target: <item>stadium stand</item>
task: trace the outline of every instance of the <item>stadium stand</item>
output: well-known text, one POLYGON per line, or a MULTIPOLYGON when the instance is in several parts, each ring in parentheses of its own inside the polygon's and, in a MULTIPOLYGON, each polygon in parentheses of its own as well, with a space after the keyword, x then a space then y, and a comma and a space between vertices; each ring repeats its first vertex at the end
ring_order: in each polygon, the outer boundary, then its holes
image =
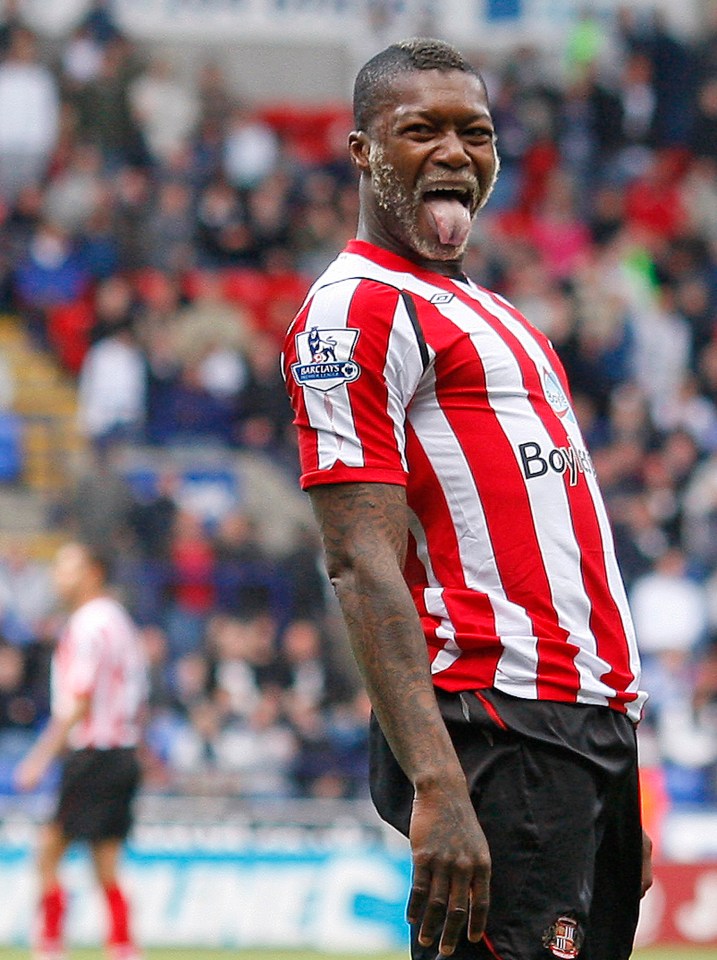
MULTIPOLYGON (((0 117, 5 75, 18 59, 31 64, 53 142, 22 145, 31 160, 21 170, 0 151, 0 341, 13 382, 0 422, 0 491, 6 504, 0 572, 0 791, 12 791, 9 772, 19 741, 32 736, 47 709, 47 648, 56 625, 43 572, 56 541, 72 533, 115 546, 118 584, 140 624, 152 671, 152 709, 146 758, 150 791, 196 792, 199 780, 250 798, 355 797, 365 792, 365 704, 346 654, 305 505, 294 491, 299 464, 278 366, 278 343, 311 280, 353 234, 357 200, 343 145, 350 123, 346 104, 246 103, 208 61, 189 86, 110 24, 89 19, 48 53, 18 18, 4 24, 0 36, 0 117), (31 552, 21 561, 12 546, 21 534, 31 552)), ((640 733, 654 806, 717 806, 717 83, 717 30, 690 41, 672 35, 660 20, 622 18, 598 44, 573 35, 559 81, 534 51, 484 63, 504 160, 500 184, 475 230, 467 269, 477 281, 500 290, 552 338, 565 364, 615 527, 618 555, 633 600, 652 698, 640 733), (657 600, 680 624, 651 633, 657 600)))

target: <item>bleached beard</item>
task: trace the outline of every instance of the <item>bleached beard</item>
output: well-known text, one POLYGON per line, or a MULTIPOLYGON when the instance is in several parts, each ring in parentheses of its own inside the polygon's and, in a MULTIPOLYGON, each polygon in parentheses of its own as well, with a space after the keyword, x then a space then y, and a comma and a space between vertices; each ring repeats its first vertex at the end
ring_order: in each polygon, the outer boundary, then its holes
MULTIPOLYGON (((470 234, 459 247, 447 247, 438 240, 424 236, 419 227, 419 211, 427 181, 422 177, 410 194, 398 177, 393 166, 385 160, 385 153, 381 144, 372 141, 369 154, 371 182, 377 205, 387 213, 401 235, 400 239, 424 259, 448 261, 460 258, 464 253, 470 241, 470 234)), ((485 206, 494 188, 500 168, 500 159, 494 144, 494 168, 490 181, 482 191, 477 180, 474 187, 474 195, 471 205, 471 220, 485 206)))

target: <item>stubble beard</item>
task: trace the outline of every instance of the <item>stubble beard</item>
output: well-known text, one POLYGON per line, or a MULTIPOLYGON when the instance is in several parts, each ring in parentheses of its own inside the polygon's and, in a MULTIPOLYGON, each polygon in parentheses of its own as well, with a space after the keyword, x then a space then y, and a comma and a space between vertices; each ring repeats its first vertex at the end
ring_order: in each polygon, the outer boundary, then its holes
MULTIPOLYGON (((374 196, 378 207, 388 215, 391 232, 397 234, 402 243, 406 244, 422 258, 428 260, 450 261, 462 257, 470 241, 470 234, 461 246, 449 247, 441 244, 437 238, 426 236, 421 230, 419 225, 422 197, 428 182, 425 178, 420 178, 413 190, 409 192, 396 173, 395 169, 385 158, 385 153, 382 146, 374 142, 370 146, 371 181, 374 196)), ((495 164, 491 179, 483 190, 476 180, 474 188, 474 197, 471 204, 471 214, 472 220, 489 199, 497 179, 500 163, 498 153, 494 150, 495 164)))

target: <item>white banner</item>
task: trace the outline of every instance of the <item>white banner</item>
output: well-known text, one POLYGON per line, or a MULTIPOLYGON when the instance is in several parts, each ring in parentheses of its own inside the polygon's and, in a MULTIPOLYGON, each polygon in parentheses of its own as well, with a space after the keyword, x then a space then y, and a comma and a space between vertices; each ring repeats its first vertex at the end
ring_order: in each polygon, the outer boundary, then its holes
MULTIPOLYGON (((536 43, 563 35, 581 13, 582 5, 570 0, 401 0, 387 4, 378 19, 374 0, 114 0, 112 7, 117 23, 131 35, 163 41, 268 41, 289 45, 304 42, 328 42, 362 46, 372 38, 382 42, 417 33, 433 32, 459 42, 488 48, 495 40, 536 43)), ((68 31, 87 9, 89 0, 24 0, 22 10, 38 29, 55 34, 68 31)), ((695 30, 699 22, 699 0, 683 0, 678 5, 671 0, 632 0, 631 7, 637 11, 660 8, 673 28, 682 32, 695 30)), ((608 17, 622 5, 621 0, 596 0, 590 7, 598 16, 608 17)))
MULTIPOLYGON (((291 850, 241 845, 226 852, 171 844, 161 850, 131 848, 121 871, 133 908, 133 923, 138 941, 145 947, 300 949, 373 953, 406 949, 409 936, 404 913, 411 867, 407 853, 387 850, 379 845, 328 845, 301 842, 291 850)), ((655 884, 643 902, 637 940, 639 946, 677 942, 717 947, 717 866, 708 861, 694 864, 656 864, 655 884)), ((37 894, 32 843, 0 847, 0 946, 25 946, 34 923, 37 894)), ((82 851, 72 851, 61 872, 69 896, 68 941, 73 946, 95 946, 103 942, 105 909, 93 880, 89 859, 82 851)))
MULTIPOLYGON (((142 853, 132 849, 121 870, 133 908, 133 926, 142 946, 304 949, 328 951, 384 951, 406 947, 408 936, 404 916, 409 874, 408 858, 378 849, 313 851, 309 848, 293 854, 249 849, 227 854, 197 851, 182 853, 142 853)), ((0 888, 3 892, 0 914, 0 945, 25 945, 33 925, 37 893, 30 847, 13 851, 0 849, 0 888)), ((78 850, 67 859, 61 874, 69 895, 68 942, 79 947, 103 942, 105 909, 93 880, 89 858, 78 850)))

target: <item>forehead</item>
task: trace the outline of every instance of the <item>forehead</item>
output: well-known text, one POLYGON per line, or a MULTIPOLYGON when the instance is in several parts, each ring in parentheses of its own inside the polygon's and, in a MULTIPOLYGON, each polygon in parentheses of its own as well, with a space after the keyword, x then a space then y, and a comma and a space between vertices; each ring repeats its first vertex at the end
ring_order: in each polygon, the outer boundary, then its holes
POLYGON ((415 113, 468 117, 490 117, 486 92, 482 82, 476 75, 458 70, 414 70, 398 74, 388 82, 377 115, 379 122, 390 122, 415 113))

